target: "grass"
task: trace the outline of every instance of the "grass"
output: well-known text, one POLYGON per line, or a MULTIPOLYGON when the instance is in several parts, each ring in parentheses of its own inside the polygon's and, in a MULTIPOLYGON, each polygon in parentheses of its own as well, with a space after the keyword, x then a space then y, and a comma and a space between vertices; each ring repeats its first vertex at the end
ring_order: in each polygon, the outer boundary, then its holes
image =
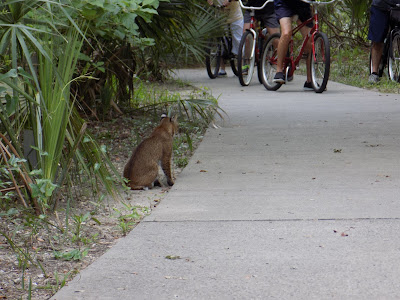
POLYGON ((369 49, 358 47, 353 48, 342 48, 331 51, 331 63, 330 76, 329 80, 357 87, 376 90, 383 93, 400 93, 400 84, 389 80, 387 73, 387 69, 384 69, 386 73, 377 84, 372 84, 368 83, 369 71, 369 49))

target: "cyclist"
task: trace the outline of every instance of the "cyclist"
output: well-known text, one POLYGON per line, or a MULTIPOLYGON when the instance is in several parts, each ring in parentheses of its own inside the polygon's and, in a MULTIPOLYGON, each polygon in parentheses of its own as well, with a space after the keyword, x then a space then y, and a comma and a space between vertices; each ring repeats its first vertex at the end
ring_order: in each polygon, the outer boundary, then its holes
MULTIPOLYGON (((283 73, 284 59, 288 51, 288 47, 292 34, 292 19, 296 14, 299 17, 298 24, 312 17, 310 5, 300 0, 274 0, 275 9, 275 13, 281 27, 281 35, 278 46, 278 51, 277 72, 273 80, 274 82, 281 83, 285 83, 285 74, 283 73)), ((310 62, 311 56, 309 55, 311 47, 310 39, 305 50, 305 54, 307 54, 307 80, 304 85, 304 90, 313 90, 311 83, 311 69, 310 62)), ((313 26, 312 22, 300 30, 300 31, 304 38, 310 31, 313 26)))
MULTIPOLYGON (((279 24, 277 21, 274 8, 274 3, 270 2, 261 10, 256 10, 255 15, 256 19, 262 23, 267 29, 268 33, 271 35, 275 33, 279 33, 279 24)), ((250 28, 250 22, 251 18, 250 14, 250 10, 246 10, 244 14, 244 20, 243 33, 250 28)), ((246 5, 250 7, 262 7, 267 0, 249 0, 246 5)), ((243 66, 243 70, 244 74, 247 71, 245 66, 243 66)), ((247 57, 250 55, 246 56, 247 57)))
POLYGON ((387 34, 389 25, 389 14, 390 8, 396 5, 396 4, 400 4, 400 0, 373 0, 370 10, 370 20, 368 38, 371 42, 371 60, 372 64, 371 73, 369 77, 369 83, 377 83, 379 80, 378 70, 384 46, 384 40, 387 34))
MULTIPOLYGON (((238 54, 238 50, 243 31, 243 16, 242 11, 240 5, 238 1, 234 1, 230 2, 229 0, 215 0, 218 6, 223 6, 224 10, 227 14, 227 22, 230 26, 232 37, 232 53, 236 55, 238 54)), ((219 76, 226 76, 227 74, 225 70, 225 65, 223 59, 221 59, 220 69, 219 76)), ((211 0, 207 0, 209 5, 213 5, 215 1, 211 0)))

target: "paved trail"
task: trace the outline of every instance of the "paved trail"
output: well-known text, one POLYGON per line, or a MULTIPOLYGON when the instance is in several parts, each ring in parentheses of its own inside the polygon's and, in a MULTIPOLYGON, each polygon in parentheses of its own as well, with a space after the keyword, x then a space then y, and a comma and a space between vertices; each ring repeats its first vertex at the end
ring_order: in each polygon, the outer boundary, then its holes
POLYGON ((302 91, 303 77, 296 77, 294 82, 275 92, 269 92, 254 79, 250 87, 241 87, 237 79, 231 76, 210 80, 204 70, 184 70, 179 72, 179 77, 201 86, 208 86, 229 116, 223 121, 219 121, 220 129, 210 128, 200 146, 168 195, 156 209, 124 239, 75 278, 70 284, 55 295, 53 299, 316 299, 400 299, 400 95, 387 95, 329 82, 327 91, 322 94, 302 91))

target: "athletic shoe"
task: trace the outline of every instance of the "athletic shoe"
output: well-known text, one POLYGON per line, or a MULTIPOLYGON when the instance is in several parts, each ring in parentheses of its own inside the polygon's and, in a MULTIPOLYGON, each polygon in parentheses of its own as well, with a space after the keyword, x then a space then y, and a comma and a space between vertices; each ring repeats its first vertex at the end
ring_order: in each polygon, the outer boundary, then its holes
POLYGON ((226 76, 227 74, 225 70, 221 70, 218 74, 218 76, 226 76))
POLYGON ((277 83, 281 83, 281 84, 285 83, 285 74, 284 76, 283 72, 277 72, 275 76, 274 77, 273 82, 277 83))
POLYGON ((306 91, 312 91, 314 90, 312 86, 311 82, 308 82, 306 81, 303 88, 305 92, 306 91))
POLYGON ((378 82, 379 81, 379 77, 377 73, 373 72, 374 73, 370 74, 368 81, 370 84, 374 84, 378 82))

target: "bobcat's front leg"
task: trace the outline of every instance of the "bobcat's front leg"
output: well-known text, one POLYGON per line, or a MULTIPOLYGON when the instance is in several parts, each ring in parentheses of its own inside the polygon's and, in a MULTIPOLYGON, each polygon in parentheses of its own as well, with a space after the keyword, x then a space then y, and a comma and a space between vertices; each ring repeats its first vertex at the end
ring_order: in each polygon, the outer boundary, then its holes
POLYGON ((171 165, 172 151, 167 151, 167 153, 165 153, 161 161, 161 166, 164 173, 167 178, 167 182, 169 186, 173 186, 174 185, 174 181, 172 175, 171 165))

